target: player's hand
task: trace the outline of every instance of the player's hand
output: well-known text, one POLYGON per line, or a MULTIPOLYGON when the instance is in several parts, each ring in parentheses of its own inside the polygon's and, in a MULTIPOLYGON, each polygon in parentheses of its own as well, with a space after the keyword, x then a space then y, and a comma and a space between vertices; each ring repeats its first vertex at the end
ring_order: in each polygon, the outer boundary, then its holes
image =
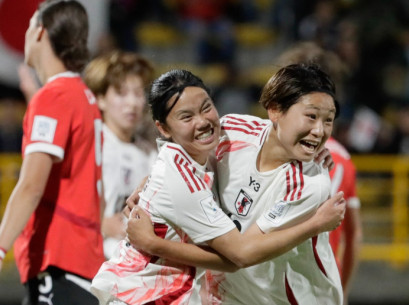
POLYGON ((332 197, 324 202, 318 209, 316 213, 313 217, 317 222, 320 234, 322 232, 331 231, 338 227, 342 222, 344 218, 346 206, 346 202, 343 196, 343 192, 339 192, 332 197))
POLYGON ((150 218, 148 214, 139 206, 135 206, 131 211, 126 232, 127 232, 128 239, 132 246, 137 249, 149 253, 149 247, 151 244, 153 239, 157 238, 154 232, 154 229, 150 218))
POLYGON ((323 166, 324 168, 328 168, 329 171, 333 169, 335 165, 330 152, 327 148, 324 147, 316 156, 314 159, 315 162, 319 164, 320 163, 323 161, 324 161, 323 166))
POLYGON ((130 218, 130 216, 132 209, 136 207, 138 203, 139 199, 139 195, 140 189, 138 188, 133 191, 133 193, 127 198, 126 203, 126 205, 123 210, 123 214, 128 218, 130 218))
POLYGON ((140 184, 127 199, 125 208, 123 209, 123 213, 128 219, 129 217, 131 212, 134 207, 138 204, 139 200, 139 194, 143 189, 148 177, 146 176, 142 181, 140 184))

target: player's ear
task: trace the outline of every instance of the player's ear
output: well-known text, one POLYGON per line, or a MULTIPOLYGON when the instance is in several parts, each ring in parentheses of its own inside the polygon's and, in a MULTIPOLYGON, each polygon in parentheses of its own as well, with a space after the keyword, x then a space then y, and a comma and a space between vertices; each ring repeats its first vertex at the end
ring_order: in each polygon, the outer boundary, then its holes
POLYGON ((267 109, 268 116, 271 121, 272 121, 274 126, 278 125, 277 124, 278 119, 281 115, 281 112, 279 110, 272 108, 268 108, 270 109, 267 109))
POLYGON ((105 97, 102 95, 100 94, 96 96, 98 106, 100 110, 101 111, 105 111, 107 106, 106 104, 107 104, 105 97))
POLYGON ((44 34, 45 30, 44 26, 40 25, 38 30, 37 41, 37 42, 41 41, 42 38, 44 34))
POLYGON ((155 121, 155 125, 160 133, 164 138, 169 139, 171 138, 171 134, 170 134, 166 125, 161 123, 157 120, 155 121))

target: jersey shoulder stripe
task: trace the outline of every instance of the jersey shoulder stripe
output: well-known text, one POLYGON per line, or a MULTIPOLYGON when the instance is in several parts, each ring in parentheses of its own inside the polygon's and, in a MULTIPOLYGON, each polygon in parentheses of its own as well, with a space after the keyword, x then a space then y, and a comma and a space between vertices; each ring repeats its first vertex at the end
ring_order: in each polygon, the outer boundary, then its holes
POLYGON ((191 159, 187 154, 178 147, 176 146, 172 146, 170 143, 169 145, 168 143, 167 148, 177 151, 180 155, 182 155, 185 160, 190 164, 192 163, 190 159, 191 159))
POLYGON ((223 157, 225 153, 227 153, 237 151, 245 148, 251 146, 255 146, 251 143, 250 143, 242 141, 233 141, 227 140, 219 143, 215 153, 217 161, 220 161, 223 157))
POLYGON ((176 153, 174 160, 174 162, 179 172, 189 189, 191 193, 194 193, 197 189, 198 191, 198 186, 197 182, 194 177, 192 172, 191 171, 188 166, 188 164, 184 158, 180 155, 176 153))
POLYGON ((167 149, 168 148, 173 150, 177 152, 174 155, 173 161, 179 173, 185 182, 190 192, 193 193, 197 191, 201 191, 206 189, 206 184, 196 173, 196 169, 193 165, 191 158, 181 149, 177 146, 167 145, 167 149))
POLYGON ((304 183, 303 168, 302 162, 298 161, 290 163, 286 171, 286 194, 283 200, 290 201, 298 200, 301 198, 304 187, 304 183))
POLYGON ((255 136, 259 136, 262 131, 263 131, 266 124, 256 120, 246 120, 242 118, 235 116, 231 115, 227 115, 225 116, 224 116, 221 122, 222 130, 228 130, 235 131, 249 135, 255 136))

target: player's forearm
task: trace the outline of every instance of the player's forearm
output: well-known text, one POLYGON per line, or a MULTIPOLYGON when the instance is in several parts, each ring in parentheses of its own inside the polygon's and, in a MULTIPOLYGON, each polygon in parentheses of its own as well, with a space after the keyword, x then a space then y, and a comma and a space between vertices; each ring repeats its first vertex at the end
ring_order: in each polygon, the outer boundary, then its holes
POLYGON ((345 241, 346 246, 344 252, 342 259, 341 277, 343 289, 344 291, 348 291, 350 284, 358 264, 359 258, 359 252, 361 241, 361 236, 354 236, 354 237, 345 241))
POLYGON ((315 221, 311 219, 306 221, 289 228, 264 234, 257 228, 259 232, 256 234, 256 226, 251 227, 248 232, 244 233, 246 238, 242 245, 239 261, 242 267, 248 267, 277 257, 289 251, 296 246, 319 233, 319 228, 315 221))
POLYGON ((344 231, 345 247, 343 255, 341 262, 342 266, 341 270, 342 274, 341 275, 342 285, 345 292, 347 292, 352 278, 358 263, 360 247, 362 242, 362 229, 359 212, 359 209, 347 208, 345 217, 344 222, 344 231))
POLYGON ((53 162, 53 157, 45 153, 34 152, 25 156, 21 168, 19 180, 10 197, 7 206, 0 228, 0 246, 8 250, 9 250, 17 237, 21 232, 38 205, 44 192, 51 170, 53 162))
POLYGON ((17 184, 10 197, 0 227, 0 247, 10 250, 14 242, 22 231, 31 216, 37 207, 41 197, 42 192, 30 191, 28 186, 17 184))
POLYGON ((152 255, 157 256, 190 266, 203 267, 201 268, 230 272, 237 271, 237 266, 227 259, 210 248, 204 248, 191 244, 176 242, 174 242, 157 237, 149 240, 149 244, 143 249, 152 255))
POLYGON ((240 266, 244 267, 252 265, 274 258, 287 252, 299 244, 314 236, 322 232, 334 229, 342 221, 345 209, 345 200, 343 200, 343 193, 340 192, 324 202, 313 216, 302 222, 289 228, 278 231, 274 231, 264 235, 257 225, 253 225, 245 234, 247 239, 239 251, 232 254, 236 256, 233 260, 231 256, 223 252, 224 255, 240 266))

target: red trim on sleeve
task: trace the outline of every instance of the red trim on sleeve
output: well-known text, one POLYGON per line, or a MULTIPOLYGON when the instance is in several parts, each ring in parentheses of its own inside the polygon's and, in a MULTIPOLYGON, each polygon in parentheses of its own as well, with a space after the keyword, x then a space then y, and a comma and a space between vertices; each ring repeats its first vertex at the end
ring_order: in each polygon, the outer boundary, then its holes
POLYGON ((286 171, 286 182, 287 192, 285 197, 284 198, 285 202, 288 198, 288 196, 291 190, 291 184, 289 171, 286 171))
POLYGON ((314 236, 312 239, 312 243, 314 256, 316 261, 319 268, 323 273, 326 277, 327 275, 327 274, 321 260, 317 251, 316 246, 318 238, 318 236, 314 236))
POLYGON ((301 197, 303 188, 304 188, 303 170, 302 162, 298 162, 299 166, 299 174, 300 184, 300 188, 298 194, 297 199, 298 201, 301 197))
POLYGON ((286 273, 285 276, 285 286, 287 298, 288 300, 291 305, 298 305, 298 303, 292 290, 289 284, 286 273))

